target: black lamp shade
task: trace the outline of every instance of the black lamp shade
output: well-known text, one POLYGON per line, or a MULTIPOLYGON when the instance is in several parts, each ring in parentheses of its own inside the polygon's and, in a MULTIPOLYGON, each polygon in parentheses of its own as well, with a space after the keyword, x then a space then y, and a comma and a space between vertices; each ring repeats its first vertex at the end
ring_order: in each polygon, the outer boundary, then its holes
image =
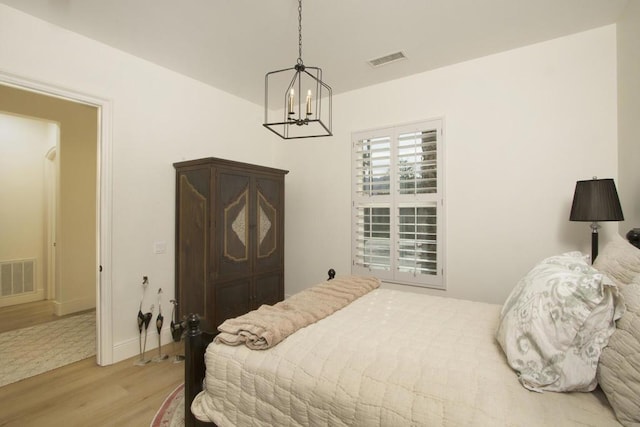
POLYGON ((620 221, 624 220, 623 214, 615 184, 613 179, 592 179, 590 180, 577 181, 574 194, 570 217, 570 221, 585 221, 589 222, 612 221, 620 221))

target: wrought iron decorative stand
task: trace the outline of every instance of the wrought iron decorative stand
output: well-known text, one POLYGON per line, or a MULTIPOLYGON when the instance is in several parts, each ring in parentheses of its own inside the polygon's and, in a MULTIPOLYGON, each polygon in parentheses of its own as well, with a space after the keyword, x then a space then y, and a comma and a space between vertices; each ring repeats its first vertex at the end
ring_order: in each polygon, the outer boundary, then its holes
POLYGON ((149 359, 145 359, 146 345, 148 329, 152 316, 152 314, 155 306, 151 304, 150 311, 146 313, 142 313, 142 307, 144 299, 144 293, 149 283, 147 276, 144 275, 142 285, 143 289, 137 317, 137 320, 139 332, 139 348, 140 356, 138 360, 133 365, 141 366, 145 365, 151 361, 149 359), (144 343, 143 345, 142 332, 144 327, 144 343))
POLYGON ((158 355, 153 358, 152 361, 157 362, 162 362, 170 357, 166 354, 162 354, 161 334, 162 330, 163 322, 164 318, 162 314, 161 302, 162 288, 159 288, 158 293, 158 301, 159 311, 158 315, 156 319, 156 326, 158 334, 158 355))
POLYGON ((178 304, 176 300, 171 300, 170 302, 173 306, 170 326, 173 342, 174 356, 173 363, 177 363, 181 362, 185 360, 185 356, 178 353, 177 348, 177 343, 181 341, 184 331, 185 331, 184 322, 179 322, 176 318, 176 308, 177 304, 178 304))

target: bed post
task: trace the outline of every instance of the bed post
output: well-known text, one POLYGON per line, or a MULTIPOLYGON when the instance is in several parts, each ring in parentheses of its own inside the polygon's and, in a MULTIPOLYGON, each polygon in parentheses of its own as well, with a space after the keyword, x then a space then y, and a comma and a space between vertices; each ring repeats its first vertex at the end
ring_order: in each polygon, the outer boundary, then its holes
POLYGON ((191 427, 196 426, 197 421, 190 410, 191 403, 195 397, 202 389, 202 382, 204 378, 204 371, 205 371, 203 354, 205 345, 202 339, 202 332, 199 325, 200 321, 199 317, 195 314, 191 314, 187 319, 187 326, 185 340, 185 423, 185 427, 191 427))

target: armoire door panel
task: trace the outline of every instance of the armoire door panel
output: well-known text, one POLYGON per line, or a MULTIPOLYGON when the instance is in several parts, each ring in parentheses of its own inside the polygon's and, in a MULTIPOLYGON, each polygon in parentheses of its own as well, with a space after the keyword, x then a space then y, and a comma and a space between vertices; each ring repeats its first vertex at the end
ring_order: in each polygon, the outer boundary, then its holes
POLYGON ((256 253, 254 270, 258 273, 281 268, 283 252, 282 229, 284 225, 282 196, 281 192, 282 182, 276 179, 258 176, 256 179, 256 188, 255 197, 257 221, 256 246, 256 253))
POLYGON ((237 199, 224 206, 223 218, 222 222, 223 226, 223 257, 234 262, 245 262, 249 260, 249 247, 250 243, 249 232, 250 228, 249 215, 249 193, 248 188, 240 194, 237 199))
POLYGON ((206 319, 209 315, 206 302, 206 288, 208 268, 208 231, 209 205, 208 201, 209 187, 209 169, 198 169, 184 172, 178 175, 179 196, 177 202, 177 251, 180 255, 177 259, 176 265, 177 273, 177 313, 178 319, 189 313, 196 313, 206 319))
POLYGON ((282 300, 284 296, 283 293, 283 283, 282 274, 277 274, 273 275, 256 277, 254 281, 254 295, 255 295, 253 307, 254 309, 264 304, 272 305, 282 300))
POLYGON ((241 274, 246 274, 250 269, 251 264, 250 257, 251 246, 250 187, 250 178, 246 175, 221 170, 218 174, 218 202, 217 216, 218 232, 222 234, 218 241, 216 278, 221 280, 241 274))
POLYGON ((277 251, 278 247, 277 236, 279 226, 278 221, 278 211, 277 207, 270 203, 268 199, 258 190, 257 195, 257 258, 261 259, 269 257, 277 251))
POLYGON ((251 279, 244 279, 216 285, 216 301, 215 312, 216 321, 215 328, 227 319, 236 317, 246 313, 251 310, 250 302, 251 298, 251 279))

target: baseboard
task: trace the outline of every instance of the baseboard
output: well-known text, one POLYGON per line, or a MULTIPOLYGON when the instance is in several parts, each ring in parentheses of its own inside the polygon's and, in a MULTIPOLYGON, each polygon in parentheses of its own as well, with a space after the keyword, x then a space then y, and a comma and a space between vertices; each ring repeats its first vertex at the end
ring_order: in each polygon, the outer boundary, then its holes
POLYGON ((37 291, 25 294, 16 295, 12 296, 4 296, 0 298, 0 307, 5 307, 32 302, 44 300, 44 289, 38 289, 37 291))
MULTIPOLYGON (((115 344, 113 350, 113 363, 137 356, 140 354, 139 348, 140 346, 138 337, 115 344)), ((158 354, 158 334, 156 329, 152 323, 147 332, 147 337, 145 357, 146 359, 150 359, 158 354)), ((163 346, 172 342, 171 332, 167 323, 167 327, 163 327, 161 337, 163 346)), ((184 341, 174 344, 180 347, 182 354, 184 349, 184 341)), ((144 343, 144 329, 142 335, 143 345, 144 343)))
POLYGON ((54 311, 57 316, 61 316, 87 310, 94 309, 96 308, 96 299, 94 295, 93 297, 79 298, 74 300, 62 302, 54 301, 54 311))

